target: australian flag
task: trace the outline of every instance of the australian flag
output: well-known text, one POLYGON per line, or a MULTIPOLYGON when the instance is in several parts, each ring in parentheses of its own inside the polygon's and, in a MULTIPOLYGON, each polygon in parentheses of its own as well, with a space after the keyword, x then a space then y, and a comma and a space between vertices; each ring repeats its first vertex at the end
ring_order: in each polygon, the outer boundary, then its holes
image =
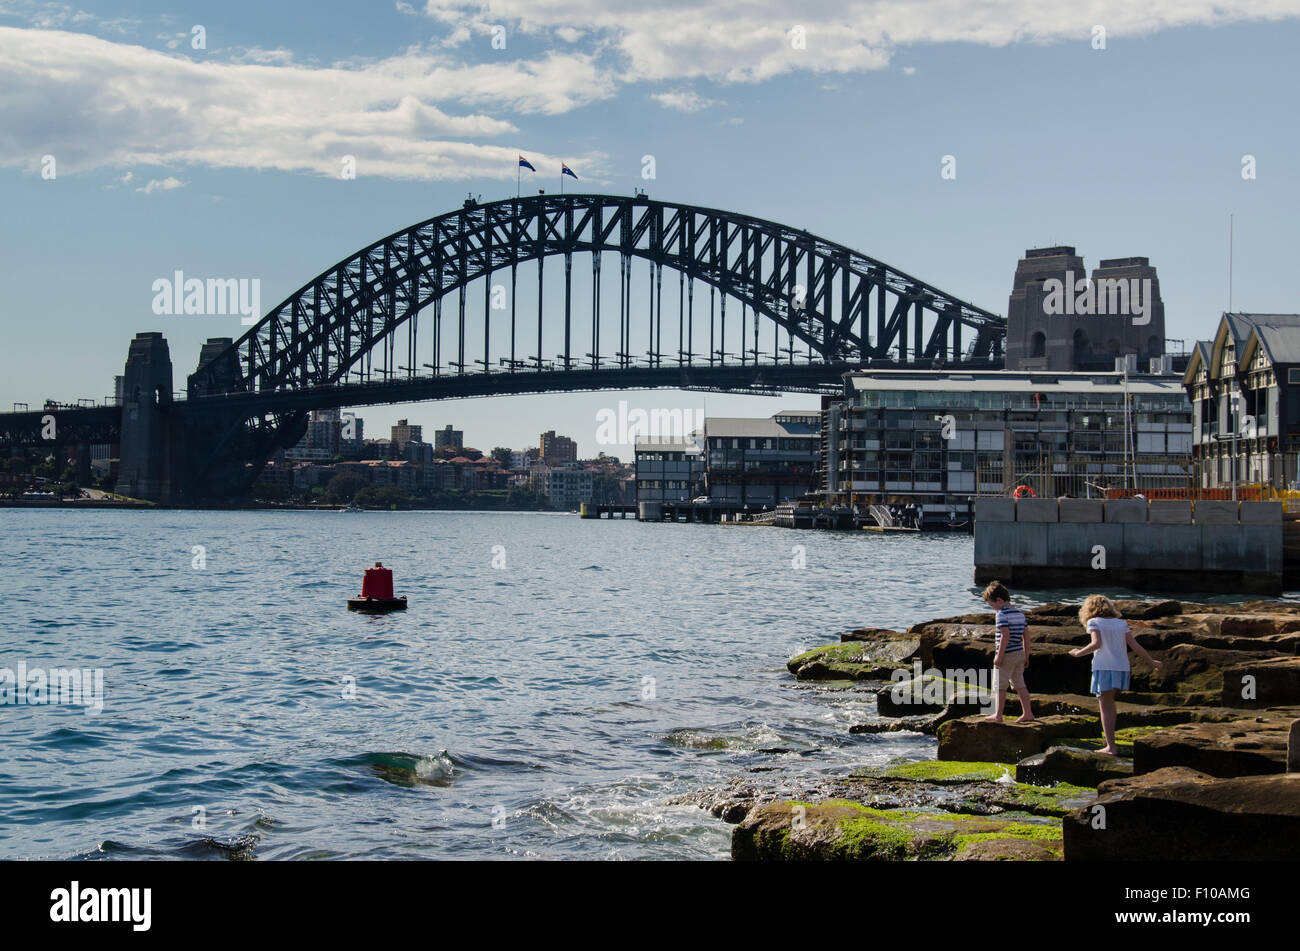
POLYGON ((567 175, 574 178, 577 181, 578 177, 566 164, 562 163, 562 176, 567 175))
POLYGON ((534 166, 527 160, 523 156, 519 156, 519 167, 528 169, 535 172, 536 170, 534 166))

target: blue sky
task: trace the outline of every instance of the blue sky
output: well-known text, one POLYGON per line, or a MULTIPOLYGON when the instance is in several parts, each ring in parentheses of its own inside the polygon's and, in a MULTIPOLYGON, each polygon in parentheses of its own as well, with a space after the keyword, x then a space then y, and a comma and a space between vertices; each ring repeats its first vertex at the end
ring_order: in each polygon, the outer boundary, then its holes
MULTIPOLYGON (((567 160, 588 190, 655 197, 754 213, 840 241, 997 313, 1004 313, 1016 260, 1027 247, 1073 243, 1091 268, 1102 257, 1147 255, 1159 271, 1170 338, 1208 337, 1227 304, 1227 216, 1236 217, 1234 306, 1245 311, 1300 312, 1293 276, 1300 197, 1300 133, 1294 120, 1300 3, 1067 3, 834 0, 806 7, 771 2, 522 0, 344 3, 48 3, 0 0, 0 270, 6 291, 0 301, 0 404, 107 395, 135 331, 163 330, 182 382, 206 336, 242 334, 238 318, 154 316, 152 282, 179 269, 191 275, 260 277, 264 309, 371 240, 458 205, 468 191, 488 199, 513 195, 515 153, 530 155, 540 172, 531 187, 558 188, 558 162, 567 160), (338 178, 339 155, 357 155, 356 180, 338 178), (655 155, 657 179, 641 179, 644 154, 655 155), (942 156, 956 157, 956 179, 940 177, 942 156), (1093 25, 1106 26, 1106 49, 1093 49, 1093 25), (792 48, 792 27, 805 27, 806 49, 792 48), (56 158, 55 179, 41 176, 43 155, 56 158), (493 26, 505 27, 506 49, 492 48, 493 26), (203 26, 207 49, 192 48, 193 26, 203 26), (1245 155, 1255 156, 1256 178, 1242 179, 1245 155)), ((540 430, 567 432, 594 455, 597 411, 626 399, 631 406, 706 407, 711 415, 757 415, 816 404, 809 396, 768 399, 660 392, 500 398, 361 410, 371 436, 403 416, 433 428, 452 422, 478 447, 533 445, 540 430)))

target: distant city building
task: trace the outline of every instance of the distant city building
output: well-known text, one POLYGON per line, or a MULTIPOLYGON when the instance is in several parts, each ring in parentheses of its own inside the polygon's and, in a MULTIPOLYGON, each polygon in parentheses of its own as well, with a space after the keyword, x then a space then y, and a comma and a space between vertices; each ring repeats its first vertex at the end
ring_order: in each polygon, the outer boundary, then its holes
POLYGON ((404 448, 404 460, 414 463, 424 465, 432 464, 434 457, 434 447, 427 443, 414 441, 408 441, 404 448))
POLYGON ((1225 313, 1212 341, 1197 342, 1183 379, 1191 404, 1197 486, 1207 488, 1230 486, 1234 481, 1290 488, 1298 481, 1297 456, 1300 451, 1300 315, 1225 313))
POLYGON ((705 493, 712 501, 760 508, 770 508, 781 502, 796 499, 819 488, 818 466, 821 454, 821 412, 813 411, 785 411, 766 419, 726 418, 706 418, 703 436, 705 457, 705 493))
POLYGON ((341 446, 342 425, 341 410, 336 409, 314 410, 310 415, 305 440, 306 448, 323 450, 331 457, 339 453, 341 446))
POLYGON ((434 449, 464 447, 464 431, 454 430, 451 424, 447 424, 443 429, 434 431, 434 449))
POLYGON ((692 441, 677 440, 673 441, 646 438, 638 440, 635 446, 635 502, 658 502, 689 501, 703 491, 704 467, 704 455, 698 444, 692 441))
POLYGON ((898 502, 940 506, 963 505, 974 495, 1005 495, 1024 482, 1042 497, 1097 495, 1135 483, 1147 488, 1187 488, 1192 434, 1191 408, 1176 376, 1070 373, 873 371, 845 374, 845 399, 827 402, 825 438, 822 451, 822 491, 833 503, 861 505, 898 502))
POLYGON ((541 460, 548 466, 562 466, 577 461, 577 446, 575 441, 565 436, 559 436, 553 430, 541 434, 539 449, 541 460))
POLYGON ((1106 371, 1117 369, 1116 359, 1135 358, 1132 372, 1145 371, 1165 353, 1165 317, 1156 270, 1146 257, 1103 259, 1089 281, 1083 259, 1072 246, 1029 249, 1018 263, 1008 306, 1005 363, 1007 370, 1106 371))
POLYGON ((396 425, 391 427, 391 442, 398 453, 402 452, 409 441, 422 442, 422 426, 409 424, 407 419, 399 419, 396 425))
POLYGON ((558 468, 546 466, 537 466, 530 469, 530 485, 532 489, 545 497, 552 508, 564 511, 571 511, 577 509, 581 503, 591 501, 593 493, 593 473, 587 470, 578 468, 558 468))

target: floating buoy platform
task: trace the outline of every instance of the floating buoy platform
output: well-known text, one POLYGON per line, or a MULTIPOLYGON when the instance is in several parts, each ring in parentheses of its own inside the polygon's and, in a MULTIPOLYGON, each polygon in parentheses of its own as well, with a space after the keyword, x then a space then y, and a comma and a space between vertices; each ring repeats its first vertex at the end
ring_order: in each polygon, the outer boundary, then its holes
POLYGON ((347 601, 348 610, 370 613, 385 613, 397 610, 407 610, 407 597, 398 598, 394 596, 393 578, 391 569, 385 568, 381 562, 376 562, 374 567, 366 570, 364 575, 361 596, 347 601))

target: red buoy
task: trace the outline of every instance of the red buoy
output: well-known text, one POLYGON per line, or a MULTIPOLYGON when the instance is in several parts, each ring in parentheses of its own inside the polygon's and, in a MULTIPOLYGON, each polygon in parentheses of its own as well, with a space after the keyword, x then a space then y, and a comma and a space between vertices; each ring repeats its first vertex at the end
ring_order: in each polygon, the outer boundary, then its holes
POLYGON ((396 610, 404 610, 408 607, 406 597, 398 598, 394 597, 393 575, 391 569, 385 568, 381 562, 376 562, 374 567, 365 571, 360 598, 349 599, 347 605, 349 610, 380 613, 396 610))

